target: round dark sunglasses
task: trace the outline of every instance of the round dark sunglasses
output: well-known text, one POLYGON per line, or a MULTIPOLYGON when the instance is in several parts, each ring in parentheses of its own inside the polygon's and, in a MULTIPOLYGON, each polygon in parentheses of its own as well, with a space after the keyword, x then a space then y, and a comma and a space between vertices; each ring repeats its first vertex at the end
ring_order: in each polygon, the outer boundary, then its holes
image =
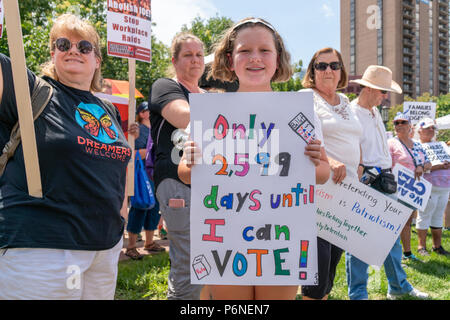
POLYGON ((329 65, 331 69, 335 71, 341 69, 341 66, 340 62, 330 62, 332 63, 319 62, 314 65, 314 67, 316 70, 325 71, 329 65))
POLYGON ((55 42, 55 46, 59 51, 64 52, 70 50, 73 44, 76 44, 76 48, 78 49, 80 53, 84 54, 88 54, 92 51, 94 47, 93 46, 90 42, 86 40, 82 40, 76 43, 72 43, 69 39, 65 38, 58 38, 55 42))

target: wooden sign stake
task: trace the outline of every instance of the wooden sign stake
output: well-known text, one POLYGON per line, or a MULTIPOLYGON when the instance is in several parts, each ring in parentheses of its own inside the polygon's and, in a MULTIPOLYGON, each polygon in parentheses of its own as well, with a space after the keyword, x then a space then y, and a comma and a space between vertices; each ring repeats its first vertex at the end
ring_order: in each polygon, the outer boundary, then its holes
POLYGON ((22 32, 20 18, 18 0, 6 0, 4 3, 5 17, 8 34, 8 43, 10 52, 13 78, 21 137, 23 150, 28 190, 30 196, 42 198, 42 188, 34 125, 31 104, 31 98, 28 90, 29 86, 27 74, 22 32))
MULTIPOLYGON (((128 71, 129 83, 129 106, 128 113, 129 111, 128 122, 129 125, 133 123, 135 118, 136 110, 135 90, 136 70, 136 60, 131 58, 128 61, 128 65, 129 73, 128 71)), ((134 167, 135 159, 135 155, 134 151, 135 147, 135 140, 134 136, 129 133, 128 136, 128 142, 132 151, 132 157, 128 165, 127 176, 127 188, 129 196, 134 196, 134 177, 135 165, 134 167)))

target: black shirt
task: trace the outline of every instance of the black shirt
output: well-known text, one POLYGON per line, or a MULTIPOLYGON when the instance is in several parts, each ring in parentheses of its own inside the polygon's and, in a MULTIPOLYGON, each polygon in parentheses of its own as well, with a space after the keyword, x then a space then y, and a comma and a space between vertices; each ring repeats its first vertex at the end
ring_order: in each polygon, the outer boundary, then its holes
MULTIPOLYGON (((121 122, 118 110, 106 107, 102 101, 90 92, 69 87, 48 77, 43 78, 54 87, 54 93, 49 103, 35 123, 36 137, 43 193, 43 199, 28 196, 23 156, 22 143, 17 149, 13 157, 9 160, 4 173, 0 178, 0 247, 15 247, 48 248, 78 250, 105 250, 113 247, 122 237, 124 224, 120 212, 124 197, 124 190, 127 164, 131 156, 131 150, 121 129, 121 122)), ((8 141, 11 128, 17 121, 17 111, 12 79, 10 59, 0 54, 4 84, 0 110, 0 149, 8 141)), ((36 76, 28 70, 29 88, 21 89, 28 94, 32 89, 36 76)))
MULTIPOLYGON (((149 98, 149 103, 151 126, 151 136, 156 147, 154 172, 155 190, 162 181, 166 178, 171 178, 180 181, 177 171, 178 165, 173 162, 171 156, 174 145, 172 141, 172 133, 178 129, 171 125, 168 121, 165 120, 161 128, 161 124, 164 119, 161 114, 163 109, 169 102, 180 99, 189 102, 189 91, 175 80, 166 78, 161 78, 154 82, 150 91, 149 98), (159 131, 159 140, 158 138, 159 131)), ((182 152, 180 151, 180 158, 182 152)))

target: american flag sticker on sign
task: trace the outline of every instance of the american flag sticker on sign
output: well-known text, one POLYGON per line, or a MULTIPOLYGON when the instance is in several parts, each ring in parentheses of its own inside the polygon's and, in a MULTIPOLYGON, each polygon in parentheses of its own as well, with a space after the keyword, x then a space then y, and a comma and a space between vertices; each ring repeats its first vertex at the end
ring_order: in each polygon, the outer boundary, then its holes
POLYGON ((297 133, 305 142, 309 144, 314 138, 315 136, 314 129, 314 125, 305 117, 303 113, 299 113, 294 119, 289 122, 289 125, 293 131, 297 133))

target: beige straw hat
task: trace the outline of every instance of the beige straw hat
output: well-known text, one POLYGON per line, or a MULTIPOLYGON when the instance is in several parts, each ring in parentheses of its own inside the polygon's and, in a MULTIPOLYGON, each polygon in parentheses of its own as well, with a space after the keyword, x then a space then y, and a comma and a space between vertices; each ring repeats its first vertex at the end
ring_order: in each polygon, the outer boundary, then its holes
POLYGON ((392 72, 389 68, 382 66, 374 65, 370 65, 366 70, 363 75, 362 79, 352 80, 350 82, 359 84, 368 87, 380 90, 394 92, 400 94, 402 93, 402 89, 396 82, 392 80, 392 72))

